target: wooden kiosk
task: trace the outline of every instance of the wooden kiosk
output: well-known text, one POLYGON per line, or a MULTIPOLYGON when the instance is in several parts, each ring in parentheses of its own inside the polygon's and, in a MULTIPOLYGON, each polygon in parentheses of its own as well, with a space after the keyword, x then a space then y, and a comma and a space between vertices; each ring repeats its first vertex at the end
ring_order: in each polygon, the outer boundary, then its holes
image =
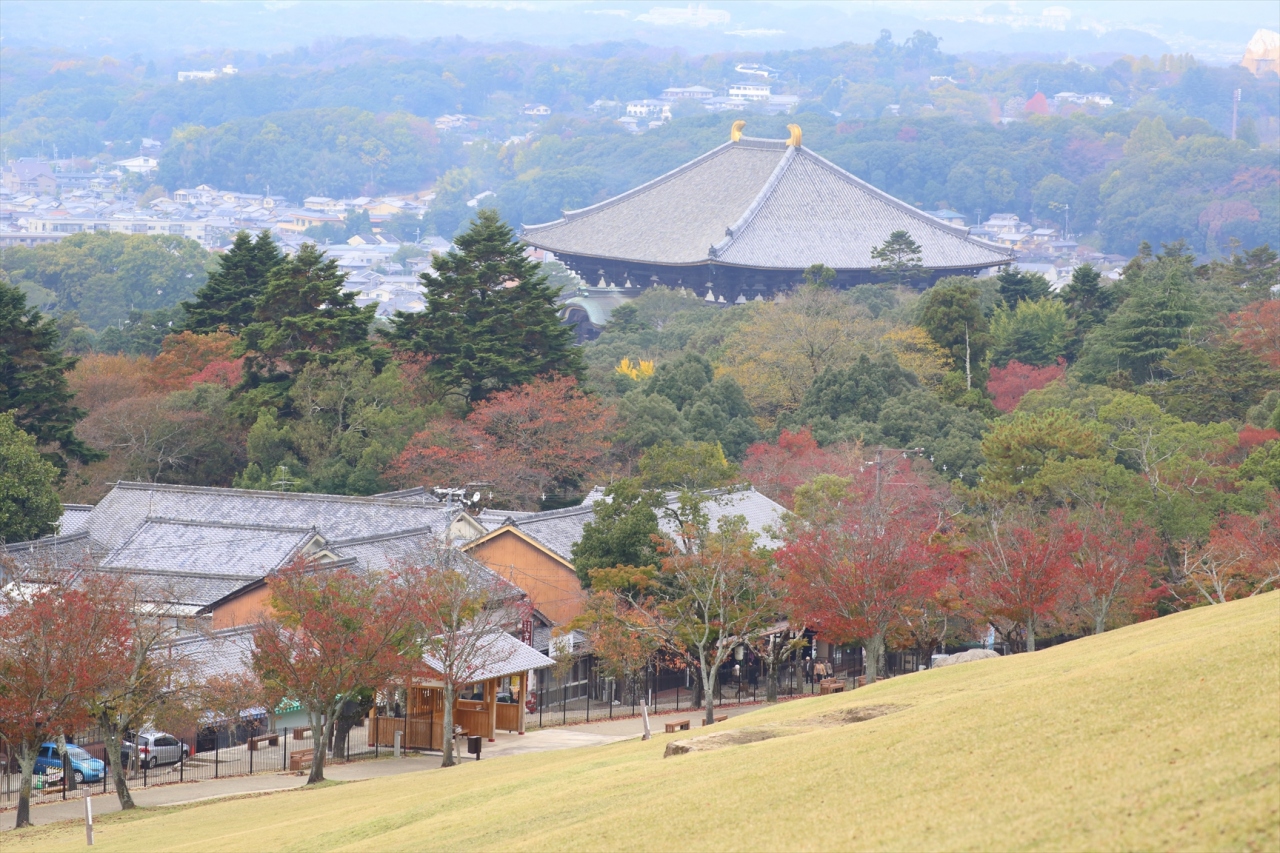
MULTIPOLYGON (((509 634, 495 634, 491 640, 487 638, 477 653, 485 659, 472 664, 469 683, 459 690, 454 702, 453 724, 462 730, 460 734, 485 737, 492 743, 498 730, 524 734, 524 708, 531 672, 551 665, 553 661, 509 634)), ((424 657, 428 677, 413 680, 406 684, 405 717, 378 716, 376 708, 370 711, 369 746, 393 747, 396 732, 401 731, 401 747, 408 749, 441 750, 444 737, 444 682, 430 677, 433 662, 430 657, 424 657)))

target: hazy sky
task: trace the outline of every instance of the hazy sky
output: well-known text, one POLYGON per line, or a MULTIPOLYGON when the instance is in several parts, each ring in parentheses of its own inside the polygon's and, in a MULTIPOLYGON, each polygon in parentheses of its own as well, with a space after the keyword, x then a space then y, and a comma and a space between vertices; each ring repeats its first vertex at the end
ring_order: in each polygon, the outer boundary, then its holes
POLYGON ((1269 0, 1063 0, 1056 2, 1015 2, 1003 0, 757 0, 714 0, 697 4, 644 0, 366 0, 168 0, 108 0, 48 2, 5 0, 0 5, 0 41, 7 46, 35 45, 87 52, 159 56, 221 48, 274 52, 328 38, 365 35, 403 37, 415 40, 457 36, 480 41, 516 40, 551 45, 630 39, 693 51, 785 49, 874 40, 881 28, 889 28, 899 42, 916 29, 927 29, 940 37, 945 51, 1058 52, 1075 55, 1097 52, 1192 52, 1202 61, 1225 63, 1238 61, 1245 44, 1257 28, 1280 29, 1280 2, 1269 0))

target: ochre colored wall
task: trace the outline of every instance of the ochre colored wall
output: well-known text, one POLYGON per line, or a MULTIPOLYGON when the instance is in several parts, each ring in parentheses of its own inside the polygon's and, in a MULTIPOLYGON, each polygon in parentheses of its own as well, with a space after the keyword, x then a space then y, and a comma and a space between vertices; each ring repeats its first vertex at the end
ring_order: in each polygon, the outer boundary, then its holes
POLYGON ((213 629, 219 629, 240 626, 254 623, 260 615, 270 610, 268 602, 270 593, 268 588, 264 586, 258 589, 245 593, 216 607, 212 613, 213 629))
POLYGON ((586 597, 575 572, 545 552, 510 531, 504 531, 492 538, 467 549, 467 553, 527 593, 534 606, 558 626, 564 624, 581 614, 586 597))

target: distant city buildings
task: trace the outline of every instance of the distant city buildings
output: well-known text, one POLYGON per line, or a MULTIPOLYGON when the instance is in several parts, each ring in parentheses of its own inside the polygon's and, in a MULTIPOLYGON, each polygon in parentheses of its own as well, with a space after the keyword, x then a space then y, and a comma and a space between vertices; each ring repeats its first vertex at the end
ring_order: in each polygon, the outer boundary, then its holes
POLYGON ((229 64, 220 69, 213 69, 206 71, 178 71, 177 78, 179 82, 198 80, 213 80, 220 76, 232 76, 238 74, 238 69, 229 64))

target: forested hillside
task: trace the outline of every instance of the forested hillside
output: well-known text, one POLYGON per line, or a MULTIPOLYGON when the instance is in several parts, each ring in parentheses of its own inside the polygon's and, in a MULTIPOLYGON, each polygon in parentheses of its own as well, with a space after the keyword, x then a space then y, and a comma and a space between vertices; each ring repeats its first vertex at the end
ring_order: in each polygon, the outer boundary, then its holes
POLYGON ((0 134, 9 156, 95 154, 108 142, 112 159, 136 151, 143 136, 167 143, 157 180, 167 190, 204 183, 235 191, 279 194, 296 202, 310 195, 346 196, 437 189, 435 231, 450 238, 466 219, 465 200, 491 190, 504 217, 515 224, 545 221, 653 178, 724 140, 731 117, 707 115, 696 105, 682 104, 666 126, 634 137, 614 122, 619 106, 591 113, 592 102, 657 96, 666 86, 699 84, 722 89, 742 76, 733 70, 740 62, 763 62, 775 70, 774 90, 799 97, 798 111, 784 119, 749 115, 752 135, 786 136, 781 127, 792 120, 804 126, 806 145, 878 187, 927 209, 950 206, 970 218, 1005 211, 1056 222, 1110 252, 1133 254, 1141 243, 1185 239, 1193 251, 1211 256, 1227 253, 1232 237, 1248 248, 1280 241, 1280 212, 1272 191, 1280 176, 1275 147, 1258 149, 1261 132, 1274 147, 1280 81, 1255 77, 1243 69, 1201 66, 1191 57, 1128 57, 1101 68, 1072 62, 980 63, 940 51, 936 38, 919 32, 899 42, 886 33, 877 43, 774 53, 694 56, 627 43, 586 46, 569 50, 447 41, 423 43, 359 39, 270 56, 241 54, 155 61, 63 56, 5 49, 0 134), (1060 91, 1102 93, 1114 106, 1044 116, 1044 96, 1060 91), (194 62, 235 62, 241 73, 208 81, 176 83, 173 70, 194 62), (443 113, 465 113, 475 128, 464 135, 437 132, 431 121, 443 113), (1231 91, 1241 89, 1239 142, 1229 142, 1231 91), (552 108, 549 121, 521 114, 530 101, 552 108), (1004 126, 996 121, 1010 109, 1019 120, 1004 126))

